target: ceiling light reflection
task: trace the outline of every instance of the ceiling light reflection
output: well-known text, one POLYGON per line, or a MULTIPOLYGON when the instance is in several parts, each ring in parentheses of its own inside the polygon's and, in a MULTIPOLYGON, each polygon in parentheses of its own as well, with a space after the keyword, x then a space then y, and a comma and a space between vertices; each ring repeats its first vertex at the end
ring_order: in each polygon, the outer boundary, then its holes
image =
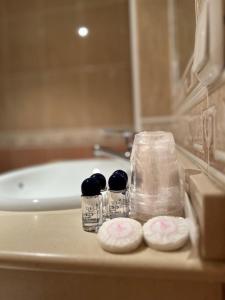
POLYGON ((85 36, 86 38, 89 33, 89 29, 87 27, 83 26, 82 26, 78 28, 77 32, 79 36, 83 38, 84 38, 85 36))

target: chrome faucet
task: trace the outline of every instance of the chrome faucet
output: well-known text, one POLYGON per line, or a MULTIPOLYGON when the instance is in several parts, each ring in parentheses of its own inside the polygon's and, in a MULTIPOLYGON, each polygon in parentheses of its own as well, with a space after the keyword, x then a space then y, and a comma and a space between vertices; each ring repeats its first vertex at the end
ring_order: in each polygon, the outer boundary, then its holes
POLYGON ((119 135, 123 137, 124 138, 124 142, 126 146, 126 147, 125 151, 121 153, 122 152, 115 151, 107 147, 102 146, 98 144, 95 144, 93 147, 93 155, 97 157, 100 156, 105 155, 111 157, 121 158, 127 160, 131 159, 130 158, 132 147, 135 132, 129 130, 111 129, 104 129, 105 134, 108 135, 119 135))

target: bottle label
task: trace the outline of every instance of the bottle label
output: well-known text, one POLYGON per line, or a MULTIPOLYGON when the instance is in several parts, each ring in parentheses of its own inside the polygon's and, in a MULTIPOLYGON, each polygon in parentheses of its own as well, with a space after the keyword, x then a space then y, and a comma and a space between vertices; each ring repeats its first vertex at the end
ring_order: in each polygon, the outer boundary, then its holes
POLYGON ((97 231, 100 225, 101 225, 102 217, 102 200, 101 196, 96 196, 94 197, 82 197, 82 216, 83 228, 88 231, 97 231))
POLYGON ((99 209, 100 209, 98 204, 94 205, 86 205, 83 212, 83 217, 87 222, 91 223, 95 223, 99 221, 99 211, 98 213, 99 209))
POLYGON ((110 192, 109 201, 109 215, 111 219, 114 218, 120 217, 124 217, 124 204, 126 196, 126 194, 124 193, 120 193, 110 192))

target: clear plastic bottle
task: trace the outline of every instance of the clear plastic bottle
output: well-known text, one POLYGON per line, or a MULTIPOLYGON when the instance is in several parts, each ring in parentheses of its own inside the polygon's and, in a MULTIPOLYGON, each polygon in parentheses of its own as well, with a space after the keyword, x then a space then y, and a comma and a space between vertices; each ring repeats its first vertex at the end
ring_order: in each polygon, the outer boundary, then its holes
POLYGON ((109 218, 111 219, 119 217, 128 217, 129 215, 129 195, 127 191, 127 181, 125 178, 118 174, 113 173, 109 179, 108 183, 109 185, 109 195, 108 199, 109 205, 108 203, 109 211, 109 218))
POLYGON ((119 217, 126 217, 125 206, 126 208, 125 203, 127 202, 126 195, 126 188, 125 190, 121 190, 117 191, 110 190, 109 195, 109 218, 111 219, 119 217))
POLYGON ((102 195, 97 195, 95 196, 82 196, 82 219, 83 229, 86 231, 93 232, 97 232, 102 223, 102 195))
POLYGON ((106 185, 106 181, 105 176, 100 173, 95 173, 90 177, 96 179, 99 183, 101 188, 102 200, 102 223, 109 219, 108 202, 108 193, 106 185))
POLYGON ((130 200, 128 184, 128 176, 126 172, 122 170, 116 170, 113 174, 119 175, 123 177, 125 179, 126 183, 126 189, 122 191, 121 192, 126 194, 123 201, 124 211, 124 217, 129 217, 130 209, 130 200))
POLYGON ((92 178, 89 178, 84 180, 81 187, 82 193, 81 199, 82 205, 82 221, 83 229, 86 231, 93 232, 97 232, 102 223, 102 196, 100 192, 101 189, 99 183, 96 179, 92 178))

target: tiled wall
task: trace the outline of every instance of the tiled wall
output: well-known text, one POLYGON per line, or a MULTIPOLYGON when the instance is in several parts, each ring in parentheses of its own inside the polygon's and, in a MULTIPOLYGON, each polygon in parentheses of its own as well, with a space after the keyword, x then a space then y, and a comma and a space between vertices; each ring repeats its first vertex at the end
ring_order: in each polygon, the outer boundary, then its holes
MULTIPOLYGON (((130 54, 128 0, 0 0, 0 153, 1 157, 0 170, 24 165, 48 160, 71 157, 63 154, 71 147, 74 157, 81 157, 91 153, 91 147, 95 142, 119 148, 123 144, 123 139, 114 137, 105 137, 100 128, 109 127, 132 127, 133 123, 130 54), (87 26, 91 33, 85 38, 80 38, 77 34, 78 26, 87 26), (58 154, 50 156, 50 151, 58 154)), ((140 64, 142 115, 145 117, 169 114, 170 110, 169 63, 167 19, 167 0, 137 0, 137 5, 140 64)))
POLYGON ((172 129, 175 135, 178 144, 187 150, 197 158, 204 162, 202 165, 211 173, 219 177, 223 177, 215 171, 218 171, 225 175, 225 84, 223 84, 210 93, 208 99, 207 96, 203 96, 202 99, 196 98, 196 102, 200 101, 178 118, 177 122, 173 123, 172 129))
POLYGON ((0 0, 0 168, 0 172, 22 166, 60 159, 78 158, 92 156, 92 147, 95 143, 106 144, 112 147, 119 147, 124 143, 121 138, 105 136, 101 128, 115 128, 132 127, 133 121, 131 86, 129 29, 128 0, 0 0), (81 25, 90 29, 87 38, 81 38, 76 32, 81 25))
POLYGON ((140 85, 142 117, 147 117, 164 115, 168 115, 170 112, 170 97, 169 60, 169 45, 167 0, 137 0, 137 7, 138 30, 139 48, 140 72, 140 85))
POLYGON ((178 69, 177 72, 177 76, 181 77, 182 76, 193 53, 194 46, 195 30, 196 21, 195 20, 195 0, 172 0, 173 2, 175 29, 175 48, 176 46, 175 54, 177 57, 177 65, 178 69))
POLYGON ((0 0, 0 132, 5 131, 43 129, 103 127, 126 127, 132 125, 132 111, 129 39, 128 0, 65 0, 61 1, 53 0, 0 0), (89 35, 85 38, 79 37, 77 33, 78 26, 85 26, 89 28, 89 35))
POLYGON ((210 146, 210 154, 209 152, 210 160, 210 165, 216 168, 221 171, 225 174, 225 85, 224 85, 218 89, 210 96, 210 109, 212 113, 212 117, 213 117, 211 126, 214 133, 212 141, 212 143, 210 146))
MULTIPOLYGON (((174 108, 173 115, 158 122, 153 122, 145 125, 145 129, 152 130, 164 130, 173 132, 177 145, 201 167, 207 174, 213 178, 224 187, 225 179, 225 81, 220 79, 212 86, 206 88, 200 84, 199 88, 190 94, 190 91, 185 90, 185 84, 181 86, 184 90, 183 92, 178 90, 179 94, 174 97, 171 102, 174 108)), ((188 69, 183 82, 190 77, 190 69, 188 69)), ((196 78, 196 85, 200 83, 196 78)), ((224 79, 224 73, 220 75, 224 79)), ((194 18, 190 18, 194 22, 194 18)))
MULTIPOLYGON (((182 113, 180 114, 176 114, 164 120, 155 121, 150 124, 146 124, 144 128, 147 130, 164 130, 173 132, 177 145, 181 147, 180 150, 184 152, 188 156, 210 176, 215 179, 217 183, 224 187, 225 181, 225 83, 224 83, 209 93, 208 97, 204 91, 201 95, 197 95, 192 100, 193 105, 182 113)), ((184 98, 183 105, 187 102, 184 98)))
MULTIPOLYGON (((189 108, 181 113, 178 113, 164 120, 165 121, 154 122, 145 126, 145 130, 164 130, 173 132, 177 144, 180 150, 184 152, 189 157, 203 170, 222 187, 224 188, 225 180, 225 82, 215 89, 210 91, 209 95, 204 91, 191 99, 192 103, 189 108)), ((183 104, 180 108, 184 107, 185 103, 187 104, 187 99, 184 99, 183 104)))
MULTIPOLYGON (((204 169, 207 174, 213 178, 224 187, 225 179, 225 91, 224 70, 221 75, 214 84, 206 87, 200 83, 197 90, 188 95, 186 90, 186 96, 180 99, 181 101, 174 113, 178 117, 172 124, 171 129, 174 133, 178 145, 180 145, 187 155, 191 156, 194 161, 204 169)), ((187 73, 184 78, 184 82, 188 78, 190 78, 191 71, 187 69, 187 73)), ((200 0, 197 3, 197 14, 199 13, 202 1, 200 0)), ((225 17, 225 5, 222 10, 225 17)))

